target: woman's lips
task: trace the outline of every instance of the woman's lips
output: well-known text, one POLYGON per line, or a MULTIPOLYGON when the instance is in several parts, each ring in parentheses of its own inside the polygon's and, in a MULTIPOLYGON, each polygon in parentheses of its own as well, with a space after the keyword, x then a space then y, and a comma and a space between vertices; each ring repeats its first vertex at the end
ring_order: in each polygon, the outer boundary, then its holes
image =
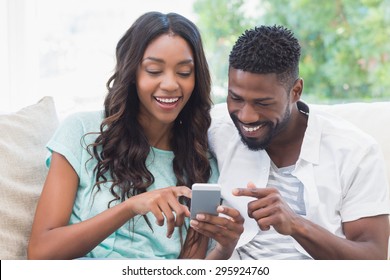
POLYGON ((168 97, 170 98, 164 97, 154 97, 157 102, 161 108, 166 109, 172 109, 176 107, 180 98, 181 97, 168 97))

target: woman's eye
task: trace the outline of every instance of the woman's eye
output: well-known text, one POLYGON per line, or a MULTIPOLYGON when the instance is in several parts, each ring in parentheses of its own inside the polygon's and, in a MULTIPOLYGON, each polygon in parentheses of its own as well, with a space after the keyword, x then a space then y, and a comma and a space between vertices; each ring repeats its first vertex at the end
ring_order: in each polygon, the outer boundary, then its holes
POLYGON ((190 76, 192 72, 179 72, 178 75, 185 77, 186 77, 190 76))
POLYGON ((146 72, 152 75, 156 75, 161 73, 162 71, 159 70, 147 69, 146 72))

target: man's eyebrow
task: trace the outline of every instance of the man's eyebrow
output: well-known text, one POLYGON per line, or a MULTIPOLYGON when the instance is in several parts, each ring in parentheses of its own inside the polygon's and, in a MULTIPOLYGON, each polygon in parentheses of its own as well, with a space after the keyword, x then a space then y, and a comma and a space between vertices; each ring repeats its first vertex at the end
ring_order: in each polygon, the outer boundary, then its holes
MULTIPOLYGON (((252 100, 256 102, 272 101, 275 99, 272 97, 265 97, 263 98, 257 98, 252 100)), ((228 91, 228 94, 230 94, 234 96, 235 97, 241 98, 241 96, 237 94, 233 91, 230 88, 228 91)))
POLYGON ((233 90, 229 89, 228 90, 228 94, 234 95, 234 96, 238 97, 240 96, 236 94, 233 90))
POLYGON ((267 97, 263 98, 259 98, 253 100, 256 102, 271 101, 275 99, 272 97, 267 97))

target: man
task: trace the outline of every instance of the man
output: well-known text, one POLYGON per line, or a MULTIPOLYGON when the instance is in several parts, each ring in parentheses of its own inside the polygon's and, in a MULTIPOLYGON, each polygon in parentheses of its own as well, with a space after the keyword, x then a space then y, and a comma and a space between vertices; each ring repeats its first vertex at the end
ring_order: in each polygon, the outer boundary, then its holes
POLYGON ((389 196, 383 158, 378 145, 373 139, 345 121, 320 111, 312 110, 300 100, 303 89, 303 81, 299 76, 300 45, 291 31, 281 26, 261 26, 247 31, 239 37, 230 54, 229 62, 227 108, 230 116, 215 117, 209 132, 210 145, 218 160, 224 202, 238 209, 245 218, 245 229, 235 253, 242 259, 386 259, 389 234, 389 196))

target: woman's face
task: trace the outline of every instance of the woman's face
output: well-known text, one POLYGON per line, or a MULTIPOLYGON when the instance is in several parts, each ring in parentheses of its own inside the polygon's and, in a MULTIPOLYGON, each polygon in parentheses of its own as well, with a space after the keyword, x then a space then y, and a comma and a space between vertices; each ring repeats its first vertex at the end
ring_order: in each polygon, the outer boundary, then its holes
POLYGON ((165 34, 158 37, 149 44, 144 53, 142 61, 138 68, 136 78, 136 83, 140 104, 139 121, 144 128, 159 127, 173 124, 178 115, 189 99, 195 86, 195 68, 193 54, 191 49, 187 42, 180 36, 171 34, 165 34))

